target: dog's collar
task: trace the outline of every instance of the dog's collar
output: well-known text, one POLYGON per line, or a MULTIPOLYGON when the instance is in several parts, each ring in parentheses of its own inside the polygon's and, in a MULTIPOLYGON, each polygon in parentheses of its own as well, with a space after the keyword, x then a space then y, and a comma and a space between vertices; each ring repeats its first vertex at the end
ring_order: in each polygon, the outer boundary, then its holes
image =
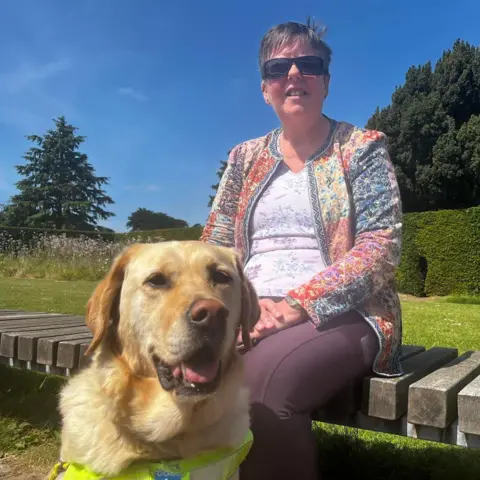
POLYGON ((239 447, 232 449, 223 448, 201 454, 191 459, 153 463, 141 463, 130 466, 118 475, 109 477, 96 473, 81 465, 59 461, 52 470, 47 480, 54 480, 59 478, 60 472, 64 474, 61 480, 195 480, 196 473, 201 475, 202 471, 214 464, 219 463, 222 474, 218 479, 227 480, 232 476, 246 457, 253 443, 253 435, 250 429, 239 447))

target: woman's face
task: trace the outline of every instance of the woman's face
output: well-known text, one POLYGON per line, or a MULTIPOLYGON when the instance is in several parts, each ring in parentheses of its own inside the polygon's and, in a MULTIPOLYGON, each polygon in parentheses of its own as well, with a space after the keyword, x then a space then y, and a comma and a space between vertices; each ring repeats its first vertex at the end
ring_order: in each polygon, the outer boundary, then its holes
MULTIPOLYGON (((295 118, 304 120, 310 116, 312 120, 322 115, 323 104, 328 92, 329 80, 329 75, 302 75, 295 64, 292 64, 290 71, 284 77, 277 79, 266 79, 262 80, 262 91, 265 101, 272 106, 279 118, 282 122, 291 121, 295 118)), ((272 58, 285 57, 290 58, 304 56, 318 56, 318 52, 308 45, 299 42, 295 42, 274 52, 267 60, 272 58)))

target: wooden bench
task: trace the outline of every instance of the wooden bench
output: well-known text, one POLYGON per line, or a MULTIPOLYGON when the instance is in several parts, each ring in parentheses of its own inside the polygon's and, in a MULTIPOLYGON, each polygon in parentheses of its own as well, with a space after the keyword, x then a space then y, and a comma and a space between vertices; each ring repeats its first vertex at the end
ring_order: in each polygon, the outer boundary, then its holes
MULTIPOLYGON (((322 409, 315 413, 314 420, 341 425, 429 440, 480 449, 480 351, 459 352, 453 348, 434 347, 427 350, 422 346, 404 345, 402 349, 402 364, 406 375, 394 378, 366 377, 358 385, 354 385, 333 399, 322 409)), ((6 310, 0 310, 0 363, 15 367, 68 376, 73 374, 89 363, 84 354, 92 337, 81 316, 6 310)))
POLYGON ((70 375, 88 363, 88 359, 84 355, 92 336, 86 326, 83 316, 68 315, 6 310, 0 310, 0 363, 20 368, 61 375, 70 375))

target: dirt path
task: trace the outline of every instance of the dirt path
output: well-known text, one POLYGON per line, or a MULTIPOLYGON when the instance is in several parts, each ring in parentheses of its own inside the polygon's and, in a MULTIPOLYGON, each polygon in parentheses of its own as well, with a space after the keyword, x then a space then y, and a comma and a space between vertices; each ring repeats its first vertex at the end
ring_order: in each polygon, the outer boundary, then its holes
POLYGON ((12 456, 7 456, 0 459, 0 480, 46 480, 49 472, 48 469, 44 469, 34 470, 33 466, 28 464, 20 459, 12 456))

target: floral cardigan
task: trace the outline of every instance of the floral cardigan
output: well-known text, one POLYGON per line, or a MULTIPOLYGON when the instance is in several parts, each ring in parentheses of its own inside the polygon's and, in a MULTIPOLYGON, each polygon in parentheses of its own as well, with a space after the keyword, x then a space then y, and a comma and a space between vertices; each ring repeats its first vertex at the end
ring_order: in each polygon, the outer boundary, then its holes
MULTIPOLYGON (((402 333, 401 307, 395 285, 395 273, 401 254, 402 209, 399 190, 393 166, 388 155, 385 134, 376 131, 361 129, 347 123, 331 120, 331 131, 325 145, 307 161, 310 201, 318 244, 327 267, 305 283, 287 293, 300 303, 307 312, 312 323, 318 328, 339 314, 354 309, 361 313, 377 334, 380 348, 373 365, 374 373, 385 376, 396 376, 402 374, 399 356, 402 333)), ((281 129, 277 129, 264 136, 241 143, 231 151, 201 238, 203 242, 233 247, 239 251, 245 265, 250 255, 249 229, 254 206, 282 158, 277 146, 281 129)))

